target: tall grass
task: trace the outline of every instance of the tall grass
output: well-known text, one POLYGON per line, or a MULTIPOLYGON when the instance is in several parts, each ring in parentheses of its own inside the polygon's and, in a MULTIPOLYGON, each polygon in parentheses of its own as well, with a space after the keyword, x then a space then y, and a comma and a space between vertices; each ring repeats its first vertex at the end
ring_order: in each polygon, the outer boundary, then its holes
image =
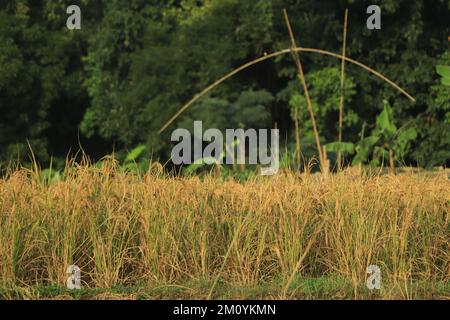
POLYGON ((37 170, 17 170, 0 180, 0 288, 58 285, 65 286, 67 266, 74 264, 81 267, 83 286, 91 288, 111 288, 117 286, 140 286, 152 288, 160 286, 183 286, 195 280, 204 280, 208 285, 208 292, 198 298, 215 297, 222 286, 245 287, 267 284, 275 288, 273 298, 294 298, 301 279, 330 277, 347 281, 351 286, 350 299, 365 296, 366 268, 373 263, 381 268, 383 283, 378 298, 415 298, 420 290, 414 283, 448 284, 450 277, 449 235, 450 183, 447 175, 405 174, 397 176, 361 175, 349 169, 336 175, 301 175, 289 173, 272 177, 257 177, 244 182, 210 177, 169 177, 154 171, 141 176, 125 172, 111 159, 98 168, 87 165, 68 165, 59 181, 48 183, 40 179, 37 170))

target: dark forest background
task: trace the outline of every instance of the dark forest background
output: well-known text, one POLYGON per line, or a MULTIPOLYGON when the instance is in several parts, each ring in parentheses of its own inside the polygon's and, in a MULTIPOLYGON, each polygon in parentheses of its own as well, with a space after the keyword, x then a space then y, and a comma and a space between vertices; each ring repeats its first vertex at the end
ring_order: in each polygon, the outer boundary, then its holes
MULTIPOLYGON (((166 161, 170 154, 170 134, 175 128, 188 126, 194 120, 204 120, 205 126, 219 128, 253 128, 278 126, 282 131, 282 147, 290 148, 294 143, 292 109, 298 103, 302 150, 307 158, 316 152, 306 106, 299 97, 302 92, 296 77, 296 69, 289 54, 257 65, 226 82, 190 109, 160 136, 157 131, 182 105, 212 82, 244 63, 268 53, 288 48, 290 43, 283 17, 283 7, 288 9, 299 46, 341 52, 344 10, 350 9, 347 55, 376 69, 398 83, 418 100, 415 104, 372 75, 354 66, 346 65, 347 83, 344 125, 344 141, 357 142, 363 130, 367 133, 375 129, 377 116, 383 109, 383 100, 389 101, 397 127, 414 127, 418 135, 407 146, 402 159, 407 164, 428 167, 448 165, 450 157, 450 88, 443 85, 435 69, 438 64, 450 64, 450 0, 386 0, 380 1, 318 0, 212 0, 208 1, 180 0, 93 0, 73 1, 51 0, 0 0, 0 162, 4 165, 16 160, 29 161, 29 143, 39 163, 47 166, 51 158, 60 161, 82 148, 91 158, 98 159, 114 150, 120 157, 139 145, 146 146, 146 157, 166 161), (382 10, 382 30, 368 30, 366 8, 371 4, 379 4, 382 10), (82 12, 82 30, 68 30, 66 8, 71 4, 80 5, 82 12)), ((303 53, 301 57, 310 84, 322 142, 329 143, 337 140, 340 63, 338 59, 303 53)))

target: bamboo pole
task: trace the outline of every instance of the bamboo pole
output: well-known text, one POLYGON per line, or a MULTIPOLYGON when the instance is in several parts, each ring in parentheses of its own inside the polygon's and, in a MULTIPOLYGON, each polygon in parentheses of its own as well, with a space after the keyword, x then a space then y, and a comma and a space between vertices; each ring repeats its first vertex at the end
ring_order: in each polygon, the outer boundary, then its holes
MULTIPOLYGON (((343 140, 343 117, 345 97, 344 98, 345 82, 345 63, 346 51, 347 39, 348 17, 348 9, 346 9, 345 14, 344 22, 343 41, 342 53, 341 68, 341 72, 340 95, 339 118, 339 143, 341 144, 343 140)), ((338 170, 342 170, 342 155, 340 150, 338 153, 338 170)))
POLYGON ((295 120, 294 118, 295 130, 296 147, 297 165, 297 169, 301 170, 301 150, 300 133, 299 122, 298 117, 299 117, 297 108, 295 108, 295 116, 294 114, 295 120))
MULTIPOLYGON (((292 50, 292 54, 293 58, 298 70, 303 88, 308 107, 313 128, 314 136, 316 144, 317 150, 318 150, 321 169, 323 171, 325 165, 323 155, 323 151, 321 145, 318 131, 316 122, 313 108, 308 89, 304 73, 299 54, 296 51, 292 50)), ((287 11, 288 10, 284 9, 284 14, 285 20, 288 30, 291 41, 291 50, 297 47, 296 41, 292 30, 287 11)))
MULTIPOLYGON (((313 48, 289 48, 260 57, 241 66, 233 70, 210 85, 196 95, 179 109, 161 128, 158 132, 160 134, 168 128, 177 118, 197 101, 216 87, 225 81, 244 70, 252 66, 267 60, 286 54, 290 54, 294 51, 299 52, 320 54, 336 58, 340 60, 342 59, 342 55, 324 50, 313 48)), ((411 102, 415 103, 416 99, 397 84, 382 74, 366 65, 353 59, 346 57, 345 61, 353 64, 373 74, 387 83, 409 99, 411 102)))

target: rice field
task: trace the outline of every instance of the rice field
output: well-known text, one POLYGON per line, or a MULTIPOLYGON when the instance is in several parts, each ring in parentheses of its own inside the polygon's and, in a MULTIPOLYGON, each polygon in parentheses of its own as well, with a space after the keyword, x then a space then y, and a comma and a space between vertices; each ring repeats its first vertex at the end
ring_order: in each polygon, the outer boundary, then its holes
POLYGON ((57 181, 43 181, 38 168, 11 170, 0 182, 0 299, 115 299, 179 299, 450 299, 450 180, 447 172, 431 174, 410 172, 397 175, 387 175, 352 169, 329 175, 287 172, 271 177, 256 177, 241 181, 213 176, 195 177, 176 177, 166 175, 158 165, 144 175, 125 171, 113 159, 98 166, 69 164, 57 181), (66 289, 67 267, 75 264, 81 269, 82 291, 66 289), (368 265, 377 265, 381 271, 381 289, 369 290, 366 285, 368 265))

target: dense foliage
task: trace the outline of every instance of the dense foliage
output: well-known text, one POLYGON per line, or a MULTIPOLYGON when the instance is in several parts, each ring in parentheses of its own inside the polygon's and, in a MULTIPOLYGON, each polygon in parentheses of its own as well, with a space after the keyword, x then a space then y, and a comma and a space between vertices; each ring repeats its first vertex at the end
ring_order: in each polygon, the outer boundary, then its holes
MULTIPOLYGON (((373 1, 259 0, 107 0, 56 1, 52 0, 3 0, 0 6, 0 160, 4 163, 14 159, 28 159, 28 142, 39 161, 47 163, 51 156, 62 158, 81 147, 93 157, 100 157, 112 151, 125 152, 139 145, 145 145, 148 156, 167 160, 170 152, 170 133, 173 128, 190 125, 193 119, 204 121, 206 126, 222 128, 279 126, 283 131, 283 142, 294 143, 292 111, 296 107, 302 138, 303 151, 308 158, 316 152, 296 69, 289 54, 257 65, 226 82, 196 104, 160 136, 157 131, 186 101, 224 74, 246 62, 274 51, 289 48, 290 43, 282 13, 282 8, 287 8, 300 46, 320 48, 334 52, 341 52, 344 9, 350 9, 347 54, 385 74, 417 98, 417 103, 413 104, 384 83, 358 68, 349 65, 346 70, 347 76, 343 141, 358 144, 364 127, 367 137, 378 132, 376 119, 384 109, 383 100, 389 101, 397 128, 413 128, 417 135, 401 149, 402 160, 409 164, 427 166, 448 165, 450 158, 450 90, 436 71, 436 65, 449 65, 450 0, 395 0, 373 1), (70 31, 66 27, 66 7, 71 4, 80 5, 82 12, 82 29, 70 31), (379 4, 382 9, 382 30, 367 30, 366 25, 368 4, 379 4)), ((337 140, 340 60, 318 55, 301 54, 317 113, 320 136, 325 144, 337 140)))

